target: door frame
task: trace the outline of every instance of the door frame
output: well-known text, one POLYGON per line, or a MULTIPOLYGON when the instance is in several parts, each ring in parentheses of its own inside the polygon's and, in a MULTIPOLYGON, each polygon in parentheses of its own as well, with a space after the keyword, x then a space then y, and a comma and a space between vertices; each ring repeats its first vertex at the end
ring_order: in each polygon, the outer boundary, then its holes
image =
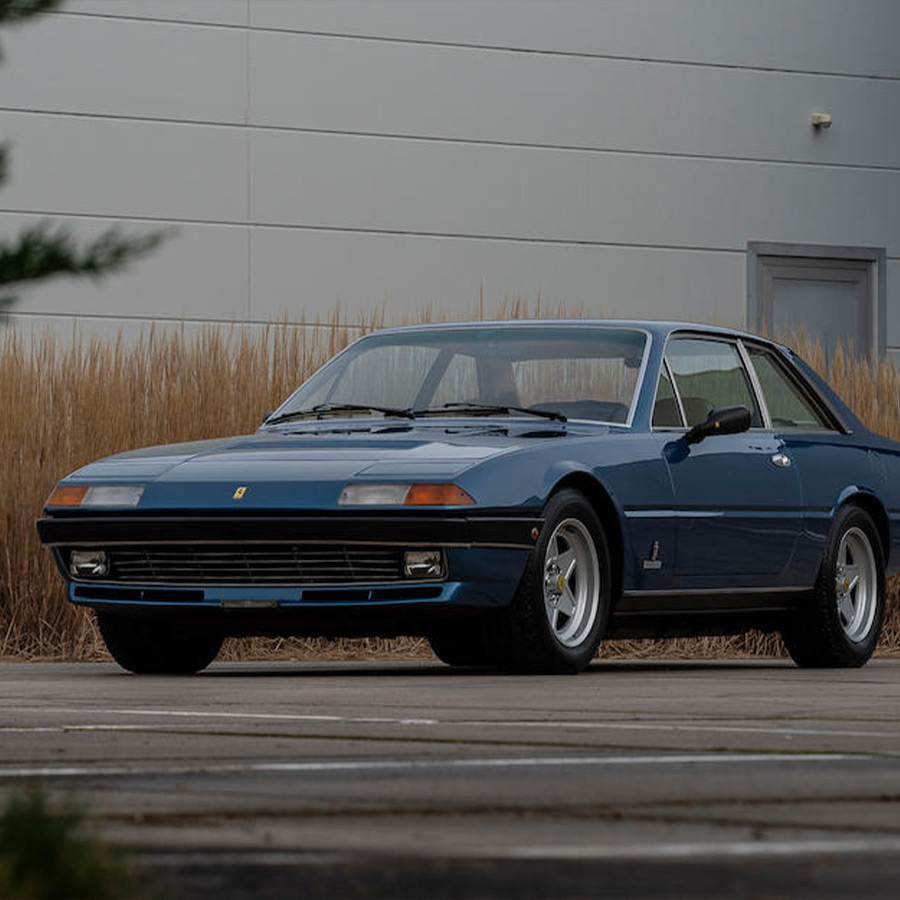
POLYGON ((760 291, 763 279, 761 257, 779 256, 788 264, 791 258, 860 262, 868 263, 871 316, 870 346, 878 356, 886 355, 886 322, 887 304, 886 281, 886 249, 874 247, 761 242, 748 241, 746 254, 747 327, 761 333, 770 330, 770 323, 765 321, 765 312, 760 291))

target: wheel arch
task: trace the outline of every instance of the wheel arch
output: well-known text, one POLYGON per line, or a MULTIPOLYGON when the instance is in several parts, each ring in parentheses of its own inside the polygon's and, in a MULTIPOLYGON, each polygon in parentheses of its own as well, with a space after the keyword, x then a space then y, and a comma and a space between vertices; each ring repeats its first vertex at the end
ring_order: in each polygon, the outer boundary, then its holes
POLYGON ((889 519, 886 510, 877 496, 872 491, 856 486, 845 489, 842 493, 832 512, 832 520, 843 507, 850 506, 856 506, 867 512, 874 522, 881 546, 883 559, 887 565, 890 555, 891 548, 889 519))
POLYGON ((586 471, 570 471, 559 479, 548 493, 547 500, 564 489, 573 489, 585 495, 597 514, 603 527, 608 544, 613 577, 613 585, 612 598, 614 607, 621 595, 624 569, 624 545, 621 518, 619 511, 607 490, 594 475, 586 471))

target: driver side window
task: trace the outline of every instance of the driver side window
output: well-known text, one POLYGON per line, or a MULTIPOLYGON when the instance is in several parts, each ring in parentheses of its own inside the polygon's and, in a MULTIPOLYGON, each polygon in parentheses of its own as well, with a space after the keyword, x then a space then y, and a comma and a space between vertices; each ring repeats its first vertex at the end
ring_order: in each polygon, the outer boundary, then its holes
POLYGON ((681 401, 688 427, 705 421, 713 409, 739 405, 751 411, 751 427, 763 427, 762 417, 737 348, 730 342, 696 338, 677 338, 669 342, 666 355, 681 401))

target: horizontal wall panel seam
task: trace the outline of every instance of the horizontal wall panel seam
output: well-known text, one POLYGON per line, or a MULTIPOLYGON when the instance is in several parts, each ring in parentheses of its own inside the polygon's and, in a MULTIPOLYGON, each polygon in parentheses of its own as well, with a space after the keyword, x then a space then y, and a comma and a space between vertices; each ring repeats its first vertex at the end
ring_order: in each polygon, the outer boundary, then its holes
POLYGON ((180 27, 236 30, 259 33, 292 34, 338 40, 404 44, 483 51, 492 53, 542 55, 572 58, 619 60, 664 66, 684 66, 708 69, 765 72, 776 74, 839 78, 870 81, 900 82, 900 76, 862 74, 821 70, 793 69, 778 67, 718 63, 606 53, 591 53, 583 51, 569 51, 470 43, 367 35, 357 35, 322 31, 216 23, 81 12, 57 12, 52 15, 117 21, 144 22, 180 27))
MULTIPOLYGON (((42 219, 59 220, 91 221, 106 222, 110 224, 127 223, 146 224, 156 226, 166 226, 195 225, 216 228, 238 228, 259 227, 240 220, 219 220, 180 218, 98 213, 77 213, 30 209, 24 209, 0 207, 0 216, 31 217, 42 219)), ((271 227, 288 228, 292 226, 277 225, 271 227)))
POLYGON ((212 128, 244 131, 343 137, 408 142, 548 151, 662 159, 679 159, 733 163, 881 172, 900 172, 900 166, 812 161, 808 160, 684 153, 680 152, 641 150, 532 142, 521 142, 471 138, 460 138, 398 133, 389 133, 265 125, 236 122, 173 119, 157 117, 86 113, 43 109, 27 109, 0 106, 0 113, 17 115, 119 122, 152 123, 193 128, 212 128))
POLYGON ((97 220, 116 222, 180 225, 205 225, 213 227, 229 227, 362 235, 386 235, 403 237, 542 245, 611 247, 679 252, 744 254, 745 250, 741 248, 690 246, 556 238, 528 237, 470 233, 436 232, 393 229, 327 226, 258 222, 244 223, 240 222, 137 216, 79 213, 0 208, 0 215, 31 216, 56 219, 97 220))
MULTIPOLYGON (((337 227, 256 222, 248 223, 242 222, 118 215, 65 213, 49 211, 10 209, 0 208, 0 215, 19 216, 65 220, 104 221, 114 224, 120 222, 154 225, 190 225, 220 228, 241 228, 280 231, 296 231, 340 234, 379 235, 433 239, 503 242, 521 244, 539 244, 569 246, 589 246, 662 251, 669 252, 735 254, 743 256, 746 252, 744 248, 711 247, 604 241, 522 237, 497 235, 466 234, 343 227, 337 227)), ((886 261, 900 261, 900 256, 886 255, 886 261)))

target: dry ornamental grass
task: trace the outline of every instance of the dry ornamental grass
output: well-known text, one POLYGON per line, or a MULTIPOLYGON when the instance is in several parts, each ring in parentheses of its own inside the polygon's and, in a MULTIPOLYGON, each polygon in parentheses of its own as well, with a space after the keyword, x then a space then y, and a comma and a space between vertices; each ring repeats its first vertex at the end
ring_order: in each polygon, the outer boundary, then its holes
MULTIPOLYGON (((189 337, 184 331, 163 332, 152 329, 133 342, 96 340, 64 345, 48 337, 28 345, 11 331, 0 332, 0 404, 4 418, 0 449, 0 658, 94 659, 106 656, 91 614, 67 603, 62 581, 49 555, 39 544, 34 523, 49 492, 61 477, 96 458, 142 446, 239 434, 255 430, 265 412, 274 408, 303 380, 352 338, 381 325, 383 315, 350 323, 337 312, 327 324, 301 327, 279 322, 263 329, 211 329, 189 337)), ((900 441, 900 372, 890 359, 869 363, 840 350, 827 366, 821 348, 800 339, 792 344, 826 378, 869 428, 900 441)), ((420 639, 346 641, 253 639, 227 642, 223 655, 233 658, 381 657, 386 656, 431 657, 427 643, 420 639)), ((741 637, 666 641, 622 641, 601 645, 601 655, 710 657, 724 655, 781 655, 777 637, 752 633, 741 637)), ((900 581, 889 582, 889 610, 880 652, 900 652, 900 618, 897 601, 900 581)), ((518 318, 543 312, 515 301, 501 306, 500 318, 518 318)), ((416 317, 417 321, 448 318, 428 310, 416 317)))

